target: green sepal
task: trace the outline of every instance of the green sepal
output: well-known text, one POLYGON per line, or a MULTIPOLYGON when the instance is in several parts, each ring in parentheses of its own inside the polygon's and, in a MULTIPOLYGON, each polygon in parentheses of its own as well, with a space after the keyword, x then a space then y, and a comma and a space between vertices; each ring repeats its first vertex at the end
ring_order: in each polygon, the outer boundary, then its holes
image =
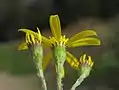
POLYGON ((42 67, 43 57, 43 47, 40 45, 42 44, 36 43, 32 48, 33 59, 36 65, 37 63, 39 67, 40 64, 42 67))
POLYGON ((83 66, 78 70, 79 74, 78 72, 79 75, 83 75, 84 78, 86 78, 90 75, 91 67, 87 66, 83 66))
POLYGON ((61 74, 61 77, 64 77, 64 72, 65 74, 64 69, 64 65, 66 58, 66 48, 62 46, 56 46, 58 47, 54 47, 53 50, 53 56, 55 61, 56 67, 56 72, 59 74, 61 74))

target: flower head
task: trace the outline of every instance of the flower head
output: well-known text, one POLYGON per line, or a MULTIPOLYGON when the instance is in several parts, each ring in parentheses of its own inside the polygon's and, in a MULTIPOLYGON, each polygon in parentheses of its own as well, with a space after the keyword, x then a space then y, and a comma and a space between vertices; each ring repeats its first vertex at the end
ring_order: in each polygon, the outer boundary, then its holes
POLYGON ((97 33, 95 31, 91 30, 85 30, 81 32, 78 33, 70 38, 66 38, 66 36, 64 35, 62 35, 61 31, 61 27, 59 17, 58 15, 51 15, 50 18, 50 23, 51 31, 53 35, 52 37, 49 37, 49 39, 45 37, 43 37, 43 42, 47 44, 47 45, 54 46, 61 46, 74 47, 83 46, 96 45, 100 45, 100 40, 97 38, 92 36, 97 36, 97 33))
POLYGON ((81 67, 90 67, 91 68, 92 67, 94 63, 91 59, 91 56, 86 56, 86 54, 85 54, 81 56, 80 59, 79 64, 80 62, 81 67))
POLYGON ((90 72, 94 63, 91 59, 91 56, 88 56, 85 54, 80 57, 80 60, 77 60, 71 53, 67 52, 67 60, 71 66, 72 67, 76 69, 77 69, 77 70, 79 73, 79 77, 78 78, 73 85, 71 89, 71 90, 75 90, 80 84, 81 86, 81 84, 84 80, 86 78, 90 75, 90 72))
POLYGON ((67 59, 66 59, 68 63, 69 63, 71 67, 77 70, 79 70, 81 75, 83 75, 84 79, 85 78, 88 76, 89 76, 91 70, 94 63, 91 59, 91 56, 86 56, 86 54, 82 55, 80 58, 80 60, 77 60, 71 53, 67 52, 67 59))
POLYGON ((84 55, 80 57, 80 63, 81 67, 80 65, 81 69, 80 70, 80 74, 83 75, 84 78, 88 77, 92 68, 92 67, 94 63, 91 59, 91 56, 86 56, 86 54, 84 54, 84 55))
POLYGON ((33 32, 32 30, 26 29, 20 29, 17 31, 21 31, 26 33, 25 38, 25 42, 23 42, 23 43, 19 45, 18 50, 25 50, 29 48, 29 46, 32 46, 39 43, 40 45, 42 41, 40 30, 37 28, 37 31, 39 32, 33 32))
MULTIPOLYGON (((66 52, 66 48, 69 47, 74 47, 87 46, 91 46, 100 45, 100 41, 97 37, 97 33, 95 31, 91 30, 85 30, 76 34, 70 38, 68 38, 64 35, 62 35, 61 30, 60 20, 58 15, 51 15, 50 18, 49 23, 50 21, 50 25, 51 31, 53 36, 51 36, 48 38, 47 38, 43 36, 42 37, 43 42, 44 44, 49 46, 51 47, 53 51, 53 55, 56 62, 56 64, 60 64, 60 65, 62 64, 63 65, 67 57, 66 52)), ((48 62, 51 60, 49 59, 48 58, 46 62, 46 59, 44 63, 47 62, 48 62)), ((58 65, 56 65, 57 67, 58 69, 58 65)), ((78 64, 77 62, 76 66, 78 64)), ((46 63, 45 66, 47 66, 46 63)), ((64 66, 59 66, 62 67, 64 66)), ((63 69, 62 71, 64 71, 63 69)))
POLYGON ((42 40, 40 31, 37 27, 38 32, 33 32, 32 30, 26 29, 20 29, 18 30, 26 33, 25 38, 25 42, 20 45, 18 49, 20 50, 24 50, 30 48, 31 52, 32 52, 32 56, 35 64, 36 64, 37 74, 39 78, 40 78, 42 82, 42 88, 43 86, 44 90, 47 90, 47 87, 44 75, 43 70, 43 48, 41 44, 42 40))

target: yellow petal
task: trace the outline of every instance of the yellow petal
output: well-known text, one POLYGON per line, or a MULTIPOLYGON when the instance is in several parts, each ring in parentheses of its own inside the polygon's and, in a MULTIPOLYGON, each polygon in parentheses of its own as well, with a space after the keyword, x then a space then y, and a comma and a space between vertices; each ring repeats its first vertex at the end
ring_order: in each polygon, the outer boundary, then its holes
POLYGON ((41 37, 41 33, 38 27, 37 26, 38 34, 38 39, 40 42, 41 44, 42 38, 41 37))
POLYGON ((79 63, 83 63, 83 56, 81 56, 79 61, 81 62, 79 63))
POLYGON ((46 38, 47 37, 42 36, 42 41, 45 47, 46 46, 51 46, 51 42, 50 39, 46 38))
POLYGON ((51 52, 46 55, 45 56, 43 59, 43 70, 45 70, 50 62, 52 58, 52 53, 51 52))
POLYGON ((83 63, 87 62, 86 61, 86 54, 84 54, 82 60, 83 58, 83 63))
POLYGON ((50 18, 50 27, 53 35, 58 41, 60 39, 61 35, 61 27, 59 17, 58 15, 51 15, 50 18))
POLYGON ((85 37, 87 38, 83 38, 71 43, 68 43, 67 46, 70 47, 76 47, 85 46, 89 46, 100 45, 100 40, 97 38, 89 37, 85 37))
POLYGON ((79 64, 78 60, 70 53, 68 51, 67 54, 66 60, 72 68, 77 69, 79 64))
POLYGON ((31 36, 31 41, 30 39, 31 43, 35 44, 35 38, 33 34, 29 35, 31 36))
POLYGON ((28 32, 26 35, 26 42, 27 42, 31 44, 32 44, 31 37, 30 39, 30 34, 28 32))
POLYGON ((93 61, 91 60, 91 56, 88 56, 89 66, 93 67, 91 66, 93 66, 93 61))
POLYGON ((86 30, 82 31, 76 34, 70 38, 68 42, 71 43, 69 42, 73 42, 85 37, 92 36, 97 36, 97 33, 95 31, 91 30, 86 30))
POLYGON ((25 37, 25 41, 28 45, 29 42, 27 36, 28 38, 28 32, 25 37))
POLYGON ((17 31, 20 31, 31 34, 35 35, 36 33, 33 31, 29 29, 20 29, 17 31))
POLYGON ((92 67, 94 64, 94 62, 92 62, 90 66, 92 67))
POLYGON ((28 48, 27 43, 25 42, 23 43, 21 43, 18 48, 18 50, 27 50, 28 48))
POLYGON ((91 57, 92 56, 88 56, 88 61, 91 62, 92 62, 91 57))

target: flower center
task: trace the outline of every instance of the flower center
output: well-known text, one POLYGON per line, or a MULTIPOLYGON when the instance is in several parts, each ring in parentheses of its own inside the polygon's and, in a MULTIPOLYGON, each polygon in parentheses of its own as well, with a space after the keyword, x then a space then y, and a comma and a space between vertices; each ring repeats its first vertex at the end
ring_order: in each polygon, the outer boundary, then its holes
POLYGON ((29 46, 31 46, 37 44, 41 44, 41 37, 40 39, 39 34, 34 34, 36 35, 29 33, 27 33, 26 36, 26 41, 29 46))
POLYGON ((92 67, 94 63, 93 61, 92 61, 90 56, 86 57, 85 58, 85 59, 80 59, 79 63, 83 66, 86 67, 92 67), (88 59, 86 59, 86 58, 87 58, 88 59))
POLYGON ((66 44, 69 39, 64 36, 66 35, 62 36, 58 39, 60 40, 58 40, 54 37, 50 37, 51 44, 54 46, 66 46, 66 44))

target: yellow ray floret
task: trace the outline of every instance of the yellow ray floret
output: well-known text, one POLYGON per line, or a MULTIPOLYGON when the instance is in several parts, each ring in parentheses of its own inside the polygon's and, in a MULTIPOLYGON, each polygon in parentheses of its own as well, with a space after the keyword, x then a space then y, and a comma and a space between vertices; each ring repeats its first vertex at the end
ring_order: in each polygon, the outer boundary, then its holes
POLYGON ((79 39, 91 36, 97 36, 97 33, 95 31, 91 30, 86 30, 82 31, 78 33, 71 37, 69 41, 67 42, 73 42, 79 40, 79 39))
POLYGON ((78 61, 71 53, 67 52, 66 60, 72 68, 77 69, 78 69, 79 65, 79 62, 78 61))
POLYGON ((86 54, 84 54, 84 55, 80 57, 80 64, 82 65, 86 65, 91 67, 95 64, 94 63, 91 59, 91 56, 87 56, 87 57, 86 59, 86 54))
POLYGON ((50 62, 52 58, 52 52, 50 52, 46 54, 43 59, 43 70, 45 70, 50 62))
POLYGON ((98 38, 92 37, 85 37, 80 39, 79 37, 79 39, 75 41, 69 42, 67 44, 68 47, 76 47, 85 46, 89 46, 100 45, 100 40, 98 38))
POLYGON ((86 54, 82 55, 78 61, 71 53, 67 52, 67 56, 66 60, 72 68, 77 69, 78 69, 83 66, 87 66, 92 67, 94 63, 91 59, 91 56, 86 56, 86 54))
POLYGON ((27 44, 28 43, 24 42, 20 44, 18 48, 18 50, 27 50, 28 48, 27 44))
POLYGON ((37 26, 37 32, 33 32, 32 30, 26 29, 20 29, 17 31, 21 31, 26 33, 25 38, 25 42, 21 43, 18 48, 20 50, 24 50, 28 49, 28 45, 31 44, 29 45, 34 45, 36 43, 41 43, 42 41, 40 30, 39 30, 37 26))
POLYGON ((50 18, 50 26, 53 36, 58 40, 61 36, 61 28, 60 21, 58 15, 51 15, 50 18))

